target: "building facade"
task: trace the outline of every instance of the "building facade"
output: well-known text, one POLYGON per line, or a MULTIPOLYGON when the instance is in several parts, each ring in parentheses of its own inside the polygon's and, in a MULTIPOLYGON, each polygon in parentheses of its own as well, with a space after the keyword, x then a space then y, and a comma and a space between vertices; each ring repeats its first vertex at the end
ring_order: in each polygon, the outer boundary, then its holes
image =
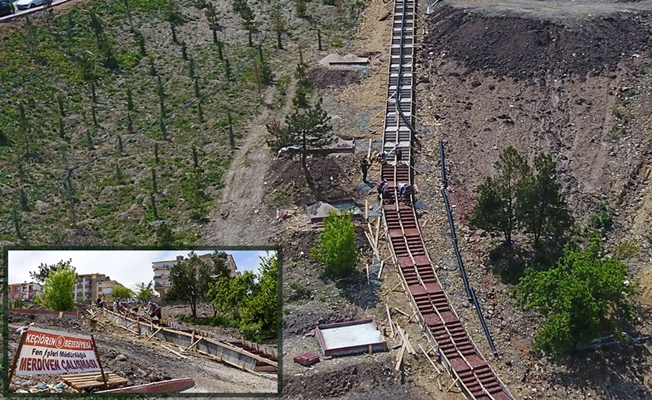
POLYGON ((94 298, 101 297, 106 301, 111 302, 115 299, 112 293, 114 287, 119 286, 125 286, 114 280, 108 280, 104 281, 100 281, 96 282, 97 290, 97 297, 94 298))
MULTIPOLYGON (((184 262, 188 260, 182 256, 178 256, 175 260, 153 262, 152 266, 154 273, 154 288, 161 296, 172 287, 172 283, 170 280, 170 273, 173 267, 179 262, 184 262)), ((233 257, 229 254, 227 254, 226 266, 231 270, 231 278, 240 275, 233 257)), ((211 252, 203 255, 199 255, 199 259, 207 264, 212 265, 211 252)))
POLYGON ((94 273, 90 274, 78 274, 75 284, 75 287, 73 291, 73 297, 76 302, 94 302, 98 297, 98 282, 110 281, 110 277, 99 273, 94 273))
POLYGON ((42 287, 40 284, 33 282, 25 283, 11 284, 9 285, 9 289, 8 300, 12 301, 19 300, 28 301, 32 301, 36 295, 43 296, 42 287))

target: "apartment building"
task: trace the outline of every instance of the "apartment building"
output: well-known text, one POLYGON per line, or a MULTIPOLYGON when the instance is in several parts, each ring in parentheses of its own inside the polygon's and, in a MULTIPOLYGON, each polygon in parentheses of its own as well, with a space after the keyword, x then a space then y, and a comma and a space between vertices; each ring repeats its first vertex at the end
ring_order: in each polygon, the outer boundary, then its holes
MULTIPOLYGON (((152 266, 154 273, 154 289, 161 295, 171 288, 172 284, 169 278, 171 270, 178 262, 184 262, 188 260, 182 256, 177 256, 176 260, 161 261, 153 262, 152 266)), ((227 258, 226 265, 231 271, 231 277, 235 277, 240 275, 233 257, 229 253, 227 258)), ((203 255, 199 255, 199 259, 206 263, 212 265, 211 252, 203 255)))
POLYGON ((105 281, 99 281, 96 283, 97 289, 97 296, 93 298, 97 300, 97 297, 102 297, 106 302, 111 302, 115 299, 112 293, 114 287, 119 286, 125 286, 114 280, 107 280, 105 281))
POLYGON ((42 296, 43 294, 41 285, 34 282, 24 283, 13 284, 9 284, 9 289, 8 300, 12 301, 19 300, 28 301, 32 301, 36 295, 42 296))
POLYGON ((73 297, 76 302, 89 302, 95 301, 98 297, 98 282, 103 282, 110 281, 110 277, 106 275, 98 273, 94 273, 90 274, 78 274, 73 292, 73 297))

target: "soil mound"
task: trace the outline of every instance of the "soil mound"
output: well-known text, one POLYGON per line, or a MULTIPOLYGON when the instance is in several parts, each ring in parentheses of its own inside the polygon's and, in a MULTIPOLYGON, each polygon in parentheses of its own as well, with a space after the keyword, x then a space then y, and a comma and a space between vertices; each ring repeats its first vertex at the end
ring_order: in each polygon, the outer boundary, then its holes
POLYGON ((432 59, 445 52, 447 56, 472 71, 490 71, 501 78, 506 76, 524 79, 567 74, 582 78, 590 74, 598 75, 605 70, 613 71, 621 60, 634 57, 636 53, 646 52, 652 31, 647 23, 649 12, 624 14, 616 13, 609 15, 561 21, 531 19, 517 15, 488 15, 476 10, 466 10, 446 5, 437 8, 429 18, 428 25, 430 33, 424 43, 424 58, 432 59))

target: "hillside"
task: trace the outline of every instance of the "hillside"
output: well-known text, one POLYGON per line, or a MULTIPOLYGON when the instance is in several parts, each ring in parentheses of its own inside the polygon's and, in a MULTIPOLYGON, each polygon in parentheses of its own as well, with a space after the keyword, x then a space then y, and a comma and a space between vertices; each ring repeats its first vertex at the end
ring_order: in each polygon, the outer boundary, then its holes
MULTIPOLYGON (((272 84, 258 86, 261 63, 229 1, 215 2, 222 14, 217 38, 224 43, 221 60, 201 2, 182 2, 179 9, 162 0, 132 0, 130 12, 133 24, 146 40, 143 55, 122 2, 75 2, 56 12, 53 22, 37 13, 29 26, 22 21, 0 26, 5 47, 0 55, 0 95, 5 100, 0 118, 0 245, 150 245, 156 243, 156 230, 163 221, 173 226, 176 244, 217 246, 279 244, 283 246, 284 335, 284 398, 370 398, 459 399, 460 393, 439 391, 434 371, 422 354, 406 357, 401 371, 394 371, 395 352, 325 360, 309 370, 291 361, 301 351, 319 352, 314 338, 303 336, 318 324, 368 317, 386 323, 385 303, 416 345, 428 346, 418 323, 394 310, 411 311, 396 268, 388 263, 381 279, 369 282, 365 270, 373 252, 364 235, 365 223, 357 226, 361 262, 351 279, 335 282, 320 277, 318 264, 307 257, 319 234, 306 221, 304 205, 314 201, 297 160, 275 157, 265 145, 266 124, 291 112, 298 53, 309 64, 314 100, 321 96, 337 133, 357 138, 356 155, 340 154, 309 160, 309 166, 326 199, 354 198, 360 205, 375 198, 360 180, 359 160, 367 154, 369 140, 374 151, 380 147, 389 57, 390 5, 381 0, 347 1, 339 9, 325 1, 308 2, 310 18, 299 18, 290 2, 281 2, 287 27, 282 34, 284 49, 277 48, 275 31, 269 31, 272 2, 250 3, 259 22, 253 41, 261 44, 274 77, 272 84), (372 62, 360 70, 321 70, 316 63, 331 52, 371 57, 372 62), (88 12, 99 15, 119 67, 106 68, 88 12), (176 28, 177 44, 167 21, 176 12, 185 18, 176 28), (288 220, 276 221, 279 209, 295 212, 288 220), (322 35, 323 51, 316 50, 316 29, 322 35), (127 106, 127 88, 132 92, 133 111, 127 106), (233 135, 229 137, 229 111, 233 135)), ((420 15, 416 72, 417 135, 421 144, 414 167, 419 197, 426 207, 419 212, 422 232, 438 275, 470 335, 513 394, 521 399, 648 399, 652 390, 652 343, 610 347, 555 362, 530 350, 540 318, 517 308, 507 286, 492 271, 488 252, 500 239, 469 230, 465 217, 475 202, 474 187, 493 171, 491 167, 502 150, 513 145, 531 161, 538 152, 550 152, 558 163, 558 173, 577 224, 586 228, 603 203, 611 210, 614 226, 604 241, 608 251, 625 239, 640 246, 640 253, 628 261, 633 280, 641 284, 635 307, 639 319, 631 334, 649 334, 652 305, 652 190, 652 141, 649 131, 652 113, 652 1, 607 1, 448 0, 435 3, 429 16, 420 15), (446 141, 449 188, 463 257, 498 347, 499 358, 492 357, 473 308, 468 305, 452 248, 440 194, 438 140, 446 141)), ((445 389, 454 382, 442 374, 441 383, 445 389)), ((378 169, 373 167, 369 179, 378 179, 378 169)))

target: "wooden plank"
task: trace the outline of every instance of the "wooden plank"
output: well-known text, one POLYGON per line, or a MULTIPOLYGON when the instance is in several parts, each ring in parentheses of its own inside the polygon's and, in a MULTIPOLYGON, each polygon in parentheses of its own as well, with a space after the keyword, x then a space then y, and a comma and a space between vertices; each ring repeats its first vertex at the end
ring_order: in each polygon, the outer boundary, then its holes
POLYGON ((186 359, 187 357, 176 351, 164 345, 162 345, 160 346, 182 358, 186 359))
POLYGON ((394 338, 395 334, 393 326, 394 324, 391 318, 390 311, 388 306, 386 303, 386 309, 389 323, 391 330, 391 337, 394 338))
MULTIPOLYGON (((62 380, 63 379, 66 378, 70 378, 88 376, 96 376, 100 375, 100 372, 98 371, 94 372, 91 372, 75 374, 71 374, 61 375, 62 380)), ((105 371, 106 374, 113 374, 113 372, 109 371, 105 371)))
POLYGON ((399 371, 400 369, 403 358, 405 352, 406 346, 405 341, 398 352, 397 361, 395 367, 395 371, 399 371))
POLYGON ((403 311, 395 307, 394 310, 395 308, 395 312, 396 311, 406 316, 406 317, 410 317, 410 315, 403 311))
POLYGON ((441 374, 441 372, 430 357, 429 356, 425 350, 421 345, 422 344, 418 344, 419 348, 421 349, 423 353, 436 371, 437 371, 438 374, 441 374))

